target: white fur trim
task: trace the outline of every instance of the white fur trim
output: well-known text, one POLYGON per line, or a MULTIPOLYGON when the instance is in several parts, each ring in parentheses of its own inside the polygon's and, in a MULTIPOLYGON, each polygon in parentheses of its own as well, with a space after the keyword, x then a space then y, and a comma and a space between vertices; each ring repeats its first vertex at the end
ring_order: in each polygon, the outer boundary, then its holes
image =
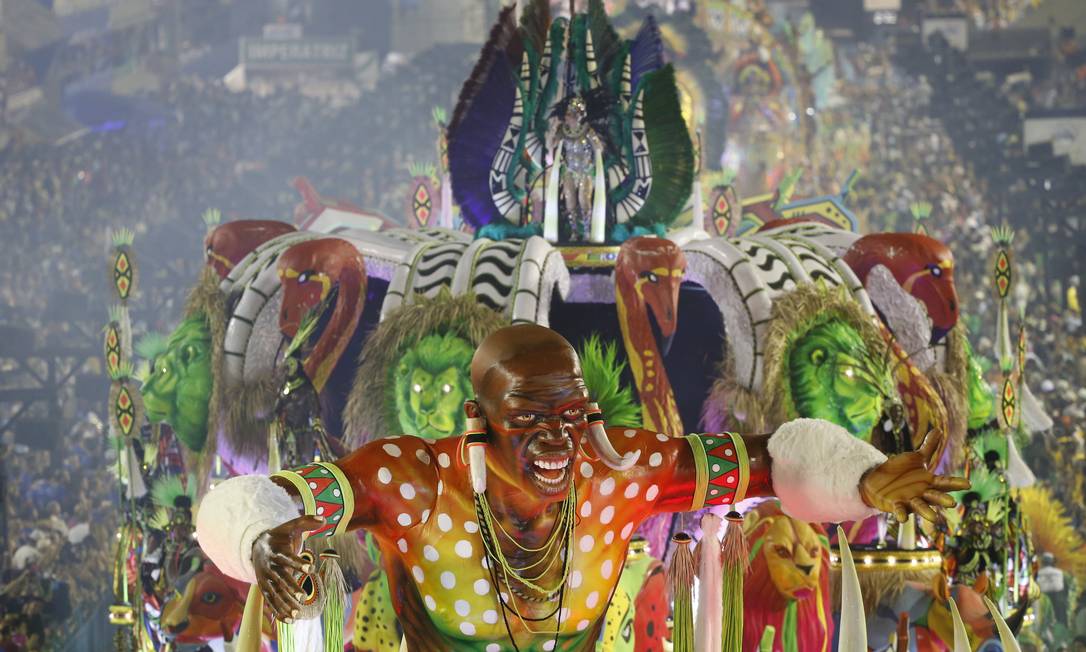
POLYGON ((866 471, 886 461, 887 457, 871 445, 855 438, 842 427, 827 421, 816 419, 796 419, 779 427, 769 440, 768 451, 772 461, 771 477, 775 492, 781 500, 783 511, 790 516, 806 522, 839 522, 865 519, 879 512, 864 503, 859 492, 859 481, 866 471))
POLYGON ((199 545, 208 557, 223 573, 240 581, 255 583, 256 578, 251 559, 252 544, 261 533, 299 516, 299 510, 288 492, 264 475, 247 475, 228 479, 220 483, 201 500, 196 519, 196 534, 199 545))

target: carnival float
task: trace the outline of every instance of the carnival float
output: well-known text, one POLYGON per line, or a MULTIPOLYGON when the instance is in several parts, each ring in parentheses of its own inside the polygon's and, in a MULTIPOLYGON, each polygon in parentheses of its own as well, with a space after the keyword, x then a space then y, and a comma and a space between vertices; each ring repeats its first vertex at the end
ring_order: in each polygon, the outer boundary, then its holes
MULTIPOLYGON (((305 179, 295 183, 303 197, 293 221, 243 220, 224 223, 209 210, 204 270, 173 333, 135 337, 126 313, 138 282, 132 233, 117 233, 109 262, 117 303, 105 332, 110 412, 125 506, 117 548, 112 615, 119 650, 403 650, 707 650, 720 651, 1013 650, 1041 614, 1037 581, 1042 551, 1070 561, 1075 536, 1038 488, 1017 450, 1046 420, 1024 379, 1027 333, 1013 329, 1007 298, 1015 283, 1011 231, 998 229, 992 283, 999 302, 998 388, 988 386, 961 322, 951 251, 924 232, 862 234, 848 204, 850 178, 836 194, 794 199, 788 174, 771 192, 744 198, 703 166, 661 29, 651 16, 623 39, 599 0, 590 0, 570 18, 553 16, 545 0, 503 10, 450 116, 439 109, 436 162, 414 166, 402 228, 347 204, 324 200, 305 179), (526 401, 506 420, 496 382, 526 401), (571 451, 559 441, 568 428, 577 433, 571 451), (551 393, 566 402, 547 412, 551 393)), ((740 58, 732 67, 741 84, 781 83, 770 62, 740 58)), ((728 133, 746 120, 741 102, 728 133)))

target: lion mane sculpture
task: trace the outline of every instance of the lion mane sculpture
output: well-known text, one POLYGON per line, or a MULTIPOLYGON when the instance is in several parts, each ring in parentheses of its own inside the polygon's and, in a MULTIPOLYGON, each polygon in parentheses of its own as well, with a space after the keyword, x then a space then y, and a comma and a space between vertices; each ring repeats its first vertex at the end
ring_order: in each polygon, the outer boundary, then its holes
POLYGON ((776 501, 766 501, 745 515, 744 529, 750 544, 751 565, 744 582, 744 649, 757 649, 766 626, 773 626, 776 632, 772 647, 772 652, 830 652, 833 635, 829 579, 829 548, 827 535, 820 526, 796 520, 784 514, 776 501))

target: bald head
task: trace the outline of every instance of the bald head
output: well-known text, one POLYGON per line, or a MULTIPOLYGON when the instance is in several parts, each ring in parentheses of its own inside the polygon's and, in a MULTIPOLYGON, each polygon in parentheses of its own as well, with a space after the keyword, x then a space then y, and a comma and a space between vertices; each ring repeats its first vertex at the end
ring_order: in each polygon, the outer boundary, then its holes
POLYGON ((518 324, 500 329, 483 340, 473 356, 471 367, 471 381, 477 398, 490 397, 486 387, 494 382, 496 374, 506 378, 512 375, 520 376, 533 367, 541 372, 553 370, 556 362, 563 367, 568 366, 571 373, 580 376, 579 361, 573 348, 567 340, 551 329, 533 324, 518 324))

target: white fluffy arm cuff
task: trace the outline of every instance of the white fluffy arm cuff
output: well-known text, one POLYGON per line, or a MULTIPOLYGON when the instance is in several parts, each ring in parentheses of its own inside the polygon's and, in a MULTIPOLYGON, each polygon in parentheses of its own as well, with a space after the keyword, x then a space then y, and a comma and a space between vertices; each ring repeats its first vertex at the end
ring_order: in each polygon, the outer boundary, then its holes
POLYGON ((781 426, 769 439, 768 451, 772 461, 771 478, 776 495, 781 499, 783 511, 790 516, 806 522, 837 522, 861 520, 879 512, 863 502, 859 492, 859 485, 862 475, 871 468, 886 461, 887 457, 871 445, 856 438, 840 426, 827 421, 816 419, 796 419, 781 426))
POLYGON ((251 584, 256 582, 251 556, 252 544, 261 533, 299 516, 299 510, 288 492, 265 476, 247 475, 228 479, 219 484, 202 499, 196 516, 196 532, 198 543, 210 560, 226 575, 251 584))

